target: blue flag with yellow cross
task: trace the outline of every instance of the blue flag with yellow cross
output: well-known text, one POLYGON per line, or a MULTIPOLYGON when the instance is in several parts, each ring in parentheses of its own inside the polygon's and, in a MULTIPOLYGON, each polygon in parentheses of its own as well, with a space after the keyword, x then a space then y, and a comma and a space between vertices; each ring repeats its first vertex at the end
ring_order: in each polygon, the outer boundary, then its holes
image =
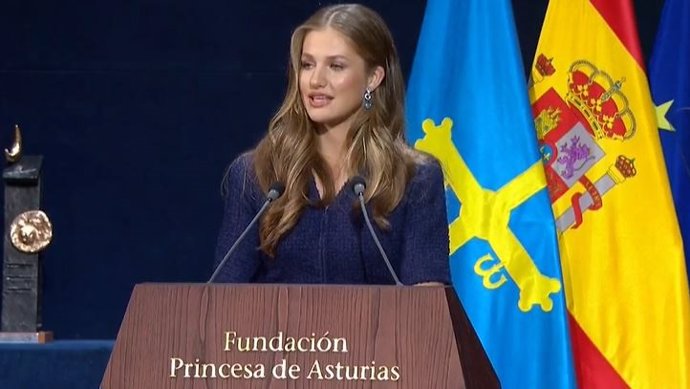
POLYGON ((446 179, 452 280, 456 290, 497 374, 503 389, 567 389, 576 387, 556 232, 534 128, 510 2, 506 0, 429 0, 427 6, 408 87, 407 99, 408 139, 415 148, 433 155, 440 161, 446 179))

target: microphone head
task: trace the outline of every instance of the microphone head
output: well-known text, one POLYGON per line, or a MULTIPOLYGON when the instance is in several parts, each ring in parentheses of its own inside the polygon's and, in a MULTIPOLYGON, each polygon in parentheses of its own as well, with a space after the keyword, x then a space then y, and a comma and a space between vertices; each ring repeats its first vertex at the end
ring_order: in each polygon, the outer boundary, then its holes
POLYGON ((282 183, 277 181, 273 183, 272 183, 268 190, 267 197, 269 201, 273 201, 277 199, 283 194, 285 190, 285 185, 282 183))
POLYGON ((366 187, 366 182, 363 177, 359 176, 355 176, 351 178, 350 183, 353 191, 355 195, 359 196, 362 195, 366 187))

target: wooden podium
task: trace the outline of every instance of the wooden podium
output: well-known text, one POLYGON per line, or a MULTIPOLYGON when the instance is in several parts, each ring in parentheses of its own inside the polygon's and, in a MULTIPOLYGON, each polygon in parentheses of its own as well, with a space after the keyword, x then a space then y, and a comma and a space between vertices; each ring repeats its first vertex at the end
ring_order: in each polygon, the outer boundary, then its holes
POLYGON ((134 289, 101 385, 101 389, 226 388, 383 388, 418 389, 447 388, 489 389, 501 387, 452 287, 343 286, 313 285, 139 284, 134 289))

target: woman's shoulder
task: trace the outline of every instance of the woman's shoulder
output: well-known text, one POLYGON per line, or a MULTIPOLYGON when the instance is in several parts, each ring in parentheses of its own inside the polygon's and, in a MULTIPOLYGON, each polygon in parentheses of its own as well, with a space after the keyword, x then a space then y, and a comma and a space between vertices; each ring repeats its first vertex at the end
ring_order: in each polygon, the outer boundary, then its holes
POLYGON ((414 173, 410 182, 411 184, 422 185, 433 184, 434 182, 443 181, 443 171, 440 162, 432 155, 412 149, 410 151, 410 155, 414 164, 414 173))
POLYGON ((229 166, 228 170, 230 171, 246 173, 253 171, 254 163, 254 150, 250 150, 240 154, 233 160, 229 166))
POLYGON ((237 156, 227 167, 224 174, 223 183, 241 180, 254 176, 254 159, 252 151, 248 151, 237 156))
POLYGON ((243 193, 247 193, 252 194, 258 190, 258 181, 256 177, 254 166, 254 153, 252 149, 239 155, 228 165, 223 178, 222 187, 222 193, 225 195, 235 187, 234 189, 241 188, 243 193))
POLYGON ((441 165, 437 159, 431 155, 414 150, 409 151, 413 162, 413 172, 408 182, 406 192, 408 200, 416 203, 428 201, 431 197, 444 192, 444 177, 441 165))

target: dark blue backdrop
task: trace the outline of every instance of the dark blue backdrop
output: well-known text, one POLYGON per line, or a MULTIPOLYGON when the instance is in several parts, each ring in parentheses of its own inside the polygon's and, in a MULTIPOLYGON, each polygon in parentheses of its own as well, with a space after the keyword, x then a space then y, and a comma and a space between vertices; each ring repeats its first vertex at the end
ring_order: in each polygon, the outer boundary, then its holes
MULTIPOLYGON (((44 207, 54 224, 54 241, 45 253, 44 324, 60 338, 114 338, 134 284, 146 281, 201 282, 209 276, 222 205, 218 190, 224 166, 238 153, 253 146, 263 133, 284 92, 289 32, 325 1, 257 0, 247 2, 159 0, 105 2, 28 0, 1 2, 0 11, 0 146, 9 147, 14 122, 23 127, 26 154, 44 154, 44 207)), ((374 0, 364 2, 381 13, 393 31, 405 71, 408 75, 425 6, 424 1, 374 0)), ((531 64, 547 1, 513 0, 525 65, 531 64)), ((644 51, 649 54, 661 4, 640 1, 637 10, 644 51)))

